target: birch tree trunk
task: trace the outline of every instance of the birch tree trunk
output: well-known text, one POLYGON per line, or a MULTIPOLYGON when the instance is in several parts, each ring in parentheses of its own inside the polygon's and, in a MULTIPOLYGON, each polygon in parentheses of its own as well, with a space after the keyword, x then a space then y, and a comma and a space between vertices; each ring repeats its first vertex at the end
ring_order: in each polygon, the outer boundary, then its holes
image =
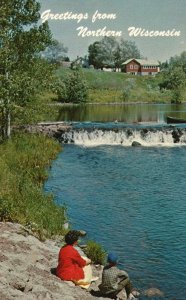
POLYGON ((10 113, 10 109, 6 106, 2 108, 2 129, 1 127, 2 139, 3 141, 9 138, 10 138, 11 133, 10 122, 11 118, 10 113))

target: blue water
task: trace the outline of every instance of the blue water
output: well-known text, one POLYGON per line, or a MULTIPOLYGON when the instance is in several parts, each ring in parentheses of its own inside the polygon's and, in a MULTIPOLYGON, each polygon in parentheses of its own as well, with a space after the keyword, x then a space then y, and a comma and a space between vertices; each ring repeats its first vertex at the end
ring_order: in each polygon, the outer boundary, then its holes
POLYGON ((120 267, 125 269, 129 274, 135 287, 142 290, 154 287, 164 292, 164 299, 171 300, 186 300, 186 171, 186 147, 143 147, 139 148, 118 146, 81 147, 76 145, 65 145, 64 149, 53 163, 49 178, 44 189, 54 193, 56 202, 67 205, 69 218, 74 229, 82 229, 88 231, 88 239, 93 239, 102 244, 107 252, 114 251, 120 257, 120 267))

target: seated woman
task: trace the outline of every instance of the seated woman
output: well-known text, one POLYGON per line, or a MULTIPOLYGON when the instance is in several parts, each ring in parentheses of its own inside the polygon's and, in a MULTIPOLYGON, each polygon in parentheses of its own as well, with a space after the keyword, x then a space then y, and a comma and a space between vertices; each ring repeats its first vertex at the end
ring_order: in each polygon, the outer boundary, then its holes
POLYGON ((84 288, 88 288, 89 287, 92 280, 92 270, 90 264, 91 264, 91 260, 86 257, 81 257, 80 253, 73 247, 77 245, 80 234, 79 232, 75 230, 71 230, 65 235, 65 239, 66 245, 61 248, 59 254, 58 261, 58 265, 56 271, 56 275, 63 280, 69 281, 73 281, 75 284, 80 286, 84 288))

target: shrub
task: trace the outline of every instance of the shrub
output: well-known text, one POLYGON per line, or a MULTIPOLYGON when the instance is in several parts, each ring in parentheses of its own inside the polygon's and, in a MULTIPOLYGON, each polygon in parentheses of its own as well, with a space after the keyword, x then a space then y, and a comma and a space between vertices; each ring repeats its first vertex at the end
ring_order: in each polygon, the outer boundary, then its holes
POLYGON ((180 89, 176 89, 172 91, 171 103, 177 103, 175 104, 181 103, 181 102, 183 99, 183 91, 180 89))
POLYGON ((63 82, 64 84, 63 92, 61 96, 61 100, 64 102, 73 103, 83 103, 87 101, 88 97, 88 88, 87 83, 83 76, 81 71, 79 69, 68 74, 67 75, 63 82))
POLYGON ((130 98, 131 93, 134 88, 135 88, 136 84, 136 80, 133 78, 129 78, 125 80, 125 85, 122 92, 122 100, 124 101, 128 101, 130 98))
POLYGON ((50 86, 51 91, 56 95, 57 95, 57 100, 60 101, 67 98, 66 92, 66 88, 65 84, 62 79, 56 77, 53 81, 50 86))
POLYGON ((85 251, 86 255, 91 259, 94 264, 102 264, 102 266, 105 262, 106 257, 106 253, 102 246, 99 244, 93 241, 88 241, 86 250, 85 251))

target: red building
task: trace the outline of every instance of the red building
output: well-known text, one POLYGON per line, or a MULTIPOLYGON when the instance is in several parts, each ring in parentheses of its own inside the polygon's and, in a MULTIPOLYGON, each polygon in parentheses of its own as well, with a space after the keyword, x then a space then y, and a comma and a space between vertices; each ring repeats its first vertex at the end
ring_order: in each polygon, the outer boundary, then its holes
POLYGON ((132 58, 130 59, 129 59, 123 63, 122 64, 122 71, 129 74, 136 75, 155 75, 159 73, 160 72, 159 63, 155 61, 153 61, 142 59, 136 59, 132 58))

